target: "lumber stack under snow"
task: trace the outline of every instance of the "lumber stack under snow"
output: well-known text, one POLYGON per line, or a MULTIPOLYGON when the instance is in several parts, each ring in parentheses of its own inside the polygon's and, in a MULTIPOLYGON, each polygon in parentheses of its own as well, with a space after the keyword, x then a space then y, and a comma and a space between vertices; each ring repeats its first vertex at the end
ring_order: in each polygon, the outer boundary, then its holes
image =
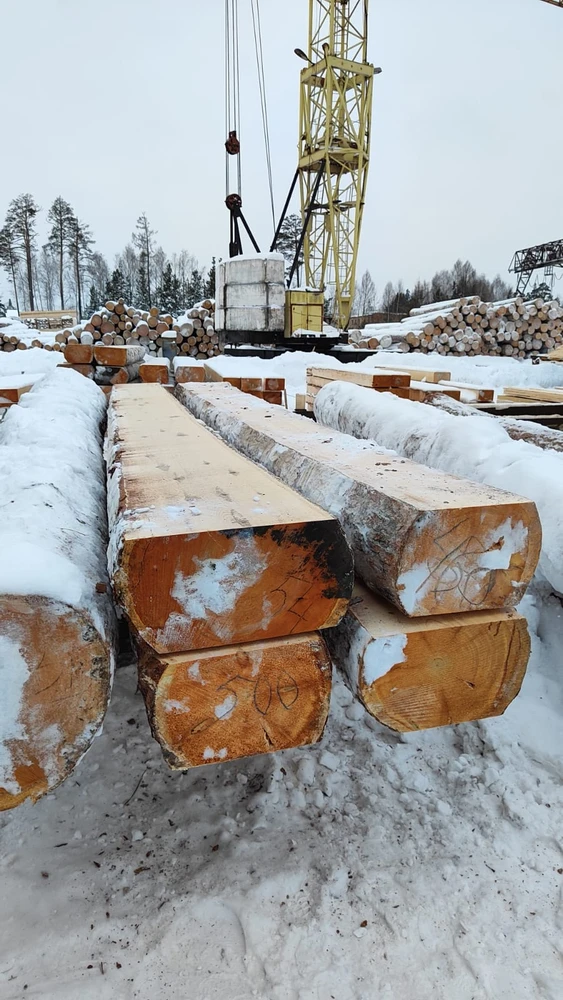
POLYGON ((221 359, 214 363, 208 363, 204 364, 206 382, 225 382, 247 394, 252 395, 269 403, 281 406, 285 400, 285 378, 272 375, 263 375, 257 372, 248 371, 244 372, 237 368, 236 374, 232 374, 232 367, 226 364, 226 359, 221 359))
POLYGON ((557 300, 548 301, 538 298, 527 302, 521 297, 495 303, 482 302, 477 295, 444 303, 435 303, 412 310, 409 316, 397 323, 367 325, 363 331, 350 331, 349 342, 361 350, 393 350, 403 354, 412 351, 444 355, 471 356, 484 355, 523 358, 552 350, 563 344, 563 308, 557 300))
MULTIPOLYGON (((196 416, 218 433, 224 440, 339 519, 354 554, 357 572, 367 585, 411 617, 513 607, 520 601, 535 571, 542 535, 535 505, 515 495, 432 470, 386 453, 371 442, 356 442, 346 434, 329 433, 306 418, 246 396, 226 384, 176 386, 176 397, 196 416)), ((335 383, 334 391, 360 392, 372 399, 412 406, 417 405, 390 395, 335 383)), ((426 408, 413 424, 413 437, 425 422, 426 408)), ((328 385, 317 399, 333 390, 328 385)))
POLYGON ((107 445, 110 534, 109 562, 115 594, 139 639, 148 647, 141 657, 140 677, 152 730, 172 766, 187 767, 274 749, 319 739, 327 717, 330 684, 326 651, 315 631, 336 625, 346 610, 353 586, 353 561, 338 521, 232 451, 198 422, 160 385, 134 385, 115 388, 110 402, 107 445), (218 678, 214 688, 208 677, 218 678))
POLYGON ((57 370, 37 383, 6 415, 0 427, 0 476, 3 484, 0 541, 0 811, 49 793, 72 772, 101 726, 108 703, 114 658, 115 622, 109 592, 106 557, 107 527, 101 429, 106 410, 105 398, 97 387, 69 371, 57 370))
POLYGON ((349 610, 340 624, 326 633, 327 644, 334 661, 343 672, 351 689, 374 718, 395 731, 408 732, 452 725, 501 715, 519 693, 530 655, 530 642, 526 620, 515 611, 482 611, 420 619, 410 619, 358 584, 349 610))
MULTIPOLYGON (((305 412, 314 412, 315 398, 324 386, 340 381, 351 383, 381 392, 389 392, 399 398, 414 399, 420 402, 426 402, 429 396, 437 393, 445 395, 460 401, 462 389, 454 386, 448 381, 449 373, 438 373, 448 377, 438 386, 434 381, 417 381, 412 378, 413 373, 405 370, 394 370, 390 368, 381 368, 370 371, 355 371, 346 367, 331 369, 318 367, 307 369, 307 391, 305 399, 305 412)), ((429 371, 430 375, 438 375, 429 371)))

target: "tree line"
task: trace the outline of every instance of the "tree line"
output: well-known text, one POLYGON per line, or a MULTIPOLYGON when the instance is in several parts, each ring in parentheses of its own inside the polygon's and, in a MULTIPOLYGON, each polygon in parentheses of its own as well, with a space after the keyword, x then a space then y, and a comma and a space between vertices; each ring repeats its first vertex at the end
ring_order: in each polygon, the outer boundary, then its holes
POLYGON ((390 281, 386 284, 380 297, 377 294, 375 285, 368 270, 364 273, 357 287, 354 305, 354 316, 364 316, 376 312, 408 315, 411 309, 435 302, 447 301, 466 296, 477 295, 484 301, 498 301, 510 298, 515 292, 498 274, 492 281, 483 274, 479 274, 474 266, 468 261, 458 259, 450 270, 440 270, 428 281, 418 280, 412 289, 406 288, 400 279, 396 285, 390 281))
POLYGON ((17 310, 47 310, 75 308, 80 318, 99 309, 106 300, 122 297, 139 308, 148 309, 153 305, 177 315, 196 302, 215 295, 215 257, 207 271, 200 267, 194 255, 185 250, 168 256, 160 245, 145 213, 139 216, 130 240, 110 268, 103 254, 96 250, 91 228, 79 219, 71 205, 59 195, 47 211, 48 239, 40 248, 37 227, 40 209, 32 195, 26 192, 11 201, 0 234, 0 267, 6 272, 17 310))

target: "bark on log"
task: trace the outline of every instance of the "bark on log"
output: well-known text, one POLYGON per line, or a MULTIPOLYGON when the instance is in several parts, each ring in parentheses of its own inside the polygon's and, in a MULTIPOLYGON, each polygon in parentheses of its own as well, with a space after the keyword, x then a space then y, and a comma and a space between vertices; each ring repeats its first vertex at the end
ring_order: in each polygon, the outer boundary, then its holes
POLYGON ((104 473, 100 426, 105 417, 106 403, 98 388, 70 372, 57 370, 42 380, 7 414, 0 429, 0 472, 5 506, 0 524, 0 747, 0 810, 11 808, 28 799, 34 801, 54 788, 71 773, 98 731, 107 708, 114 654, 115 625, 106 564, 107 534, 104 473))
POLYGON ((108 457, 110 528, 110 564, 116 596, 136 631, 158 653, 176 652, 272 638, 332 627, 339 620, 347 607, 353 584, 353 561, 338 521, 232 451, 196 421, 162 386, 142 384, 113 389, 109 412, 108 457))
POLYGON ((183 769, 316 743, 322 736, 328 716, 331 686, 331 664, 322 638, 317 633, 198 652, 157 655, 148 646, 142 650, 139 661, 139 682, 145 701, 151 730, 171 768, 183 769))
POLYGON ((349 610, 340 624, 326 633, 327 644, 334 663, 343 673, 351 689, 374 718, 395 731, 408 732, 458 724, 501 715, 519 693, 530 655, 530 642, 526 620, 516 612, 475 612, 422 619, 410 619, 359 585, 349 610))
POLYGON ((520 601, 536 569, 542 534, 535 505, 511 494, 430 469, 381 452, 373 442, 358 442, 349 436, 318 427, 308 419, 276 407, 271 407, 222 384, 178 386, 174 394, 192 413, 218 432, 222 438, 310 499, 339 518, 353 552, 358 574, 366 583, 410 617, 512 607, 520 601), (501 567, 500 550, 509 525, 520 525, 518 546, 504 568, 491 568, 491 562, 501 567))

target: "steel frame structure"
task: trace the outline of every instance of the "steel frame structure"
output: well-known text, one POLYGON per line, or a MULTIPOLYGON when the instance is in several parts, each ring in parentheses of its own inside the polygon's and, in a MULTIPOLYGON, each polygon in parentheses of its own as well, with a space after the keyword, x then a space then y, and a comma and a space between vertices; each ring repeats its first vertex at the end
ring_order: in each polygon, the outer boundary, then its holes
POLYGON ((368 15, 369 0, 309 0, 309 36, 307 57, 310 65, 301 72, 299 175, 302 219, 305 227, 304 244, 306 286, 324 291, 331 286, 335 291, 335 310, 332 321, 343 330, 348 327, 354 296, 357 261, 369 166, 374 67, 367 62, 368 15))
POLYGON ((518 274, 517 295, 525 292, 535 270, 544 270, 547 277, 553 277, 554 269, 558 267, 563 267, 563 240, 559 240, 517 251, 511 263, 509 271, 518 274))

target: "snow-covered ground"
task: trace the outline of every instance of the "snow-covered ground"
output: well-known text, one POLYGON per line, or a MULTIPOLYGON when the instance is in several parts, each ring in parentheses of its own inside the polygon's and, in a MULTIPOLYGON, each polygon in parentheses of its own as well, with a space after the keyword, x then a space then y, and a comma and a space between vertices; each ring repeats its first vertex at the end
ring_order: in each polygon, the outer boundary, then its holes
MULTIPOLYGON (((37 804, 0 815, 0 1000, 325 1000, 560 1000, 563 996, 563 687, 562 683, 563 613, 560 599, 538 587, 522 602, 533 636, 533 657, 522 693, 502 719, 401 737, 376 724, 337 679, 328 728, 320 746, 180 773, 169 772, 150 734, 133 666, 118 670, 114 695, 102 735, 66 783, 37 804)), ((319 356, 292 355, 262 365, 273 374, 285 375, 292 386, 319 356)))
POLYGON ((368 717, 340 681, 336 684, 330 721, 322 746, 182 773, 170 773, 150 735, 133 667, 119 671, 105 731, 70 779, 47 799, 1 818, 0 997, 4 1000, 39 997, 43 1000, 252 1000, 516 1000, 559 1000, 563 994, 563 879, 561 733, 563 698, 558 671, 563 630, 560 601, 525 599, 529 619, 544 638, 535 638, 533 662, 521 696, 503 719, 418 735, 394 736, 368 717))

